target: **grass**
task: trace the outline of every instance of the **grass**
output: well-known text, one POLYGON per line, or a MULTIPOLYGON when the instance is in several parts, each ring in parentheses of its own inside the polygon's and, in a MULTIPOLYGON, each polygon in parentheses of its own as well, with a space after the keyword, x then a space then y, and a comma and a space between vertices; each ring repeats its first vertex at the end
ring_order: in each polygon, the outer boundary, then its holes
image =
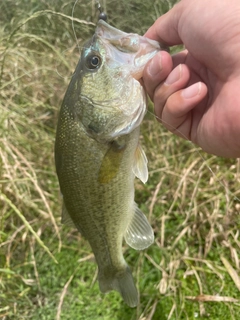
MULTIPOLYGON (((145 186, 136 180, 136 201, 147 215, 154 229, 156 239, 154 245, 142 252, 136 252, 124 244, 125 257, 131 267, 141 294, 141 304, 135 309, 129 309, 115 291, 103 296, 99 291, 96 281, 96 268, 89 245, 76 231, 60 224, 61 201, 53 160, 54 137, 58 112, 62 99, 79 56, 72 27, 72 15, 73 1, 6 0, 0 3, 1 20, 0 27, 0 200, 0 319, 6 320, 17 319, 56 319, 151 320, 210 319, 214 320, 239 319, 240 263, 239 253, 240 247, 239 230, 240 164, 238 160, 220 158, 205 154, 189 142, 174 136, 163 128, 149 112, 144 120, 141 138, 149 160, 150 179, 145 186)), ((143 34, 158 16, 164 13, 173 5, 174 1, 157 1, 149 2, 141 0, 128 1, 104 0, 103 4, 107 10, 109 22, 120 29, 143 34)), ((97 16, 93 0, 80 1, 75 5, 74 25, 79 44, 92 35, 97 16)))

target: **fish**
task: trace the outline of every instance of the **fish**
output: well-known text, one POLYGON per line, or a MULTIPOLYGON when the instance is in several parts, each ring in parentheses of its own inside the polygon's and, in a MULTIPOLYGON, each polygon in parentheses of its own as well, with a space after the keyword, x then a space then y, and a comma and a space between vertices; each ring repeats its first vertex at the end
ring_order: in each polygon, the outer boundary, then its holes
POLYGON ((120 293, 126 304, 131 307, 136 307, 139 302, 139 295, 130 269, 123 256, 122 245, 124 238, 128 245, 137 250, 142 250, 150 246, 154 241, 154 232, 146 217, 138 207, 134 200, 134 179, 136 175, 145 184, 148 178, 147 158, 139 142, 140 126, 146 112, 147 99, 145 90, 139 80, 142 76, 144 66, 161 48, 160 43, 136 34, 126 33, 111 26, 103 20, 99 20, 93 37, 84 44, 78 64, 68 87, 60 109, 55 142, 55 164, 61 192, 63 198, 62 223, 74 226, 89 243, 93 251, 98 268, 98 279, 100 290, 104 293, 114 290, 120 293))

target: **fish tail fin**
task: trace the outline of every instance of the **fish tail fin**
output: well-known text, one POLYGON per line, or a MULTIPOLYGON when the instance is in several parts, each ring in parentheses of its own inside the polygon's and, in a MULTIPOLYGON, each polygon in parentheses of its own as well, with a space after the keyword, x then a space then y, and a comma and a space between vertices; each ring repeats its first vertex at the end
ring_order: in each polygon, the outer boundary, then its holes
POLYGON ((101 292, 106 293, 112 290, 118 291, 121 295, 126 304, 131 307, 136 307, 139 301, 138 292, 136 287, 134 283, 133 277, 130 269, 127 265, 125 271, 120 273, 116 272, 115 274, 111 275, 111 273, 107 274, 108 273, 102 274, 104 273, 99 272, 99 285, 101 292))

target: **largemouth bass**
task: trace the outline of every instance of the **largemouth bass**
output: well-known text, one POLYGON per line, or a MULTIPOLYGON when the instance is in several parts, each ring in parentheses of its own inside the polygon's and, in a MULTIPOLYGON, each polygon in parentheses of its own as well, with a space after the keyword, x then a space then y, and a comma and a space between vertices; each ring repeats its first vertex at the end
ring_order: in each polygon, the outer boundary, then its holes
POLYGON ((80 59, 65 95, 60 112, 56 136, 55 149, 55 156, 56 168, 63 200, 62 223, 72 223, 89 242, 93 251, 98 267, 98 278, 100 289, 103 293, 113 290, 119 291, 125 302, 131 307, 135 307, 138 303, 138 293, 131 272, 124 259, 122 252, 122 245, 123 237, 133 249, 142 250, 154 242, 154 236, 153 231, 146 218, 134 202, 134 176, 138 177, 145 183, 148 177, 147 160, 144 152, 139 143, 139 128, 146 111, 146 95, 143 87, 137 79, 141 78, 144 66, 160 49, 159 43, 135 34, 128 34, 112 27, 100 19, 94 35, 83 47, 80 59))

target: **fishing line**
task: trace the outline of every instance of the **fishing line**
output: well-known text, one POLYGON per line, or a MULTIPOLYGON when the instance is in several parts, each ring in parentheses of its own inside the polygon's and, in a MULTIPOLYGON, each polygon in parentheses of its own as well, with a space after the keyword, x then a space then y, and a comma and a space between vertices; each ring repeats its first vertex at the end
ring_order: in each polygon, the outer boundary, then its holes
MULTIPOLYGON (((75 8, 78 2, 78 0, 75 0, 74 4, 73 4, 71 16, 72 16, 72 22, 71 20, 72 28, 73 32, 77 47, 80 55, 81 55, 81 49, 85 48, 81 46, 79 46, 78 40, 75 29, 74 22, 74 14, 75 8)), ((107 16, 105 12, 104 12, 99 0, 95 0, 95 1, 97 8, 99 11, 100 12, 98 20, 99 19, 103 19, 101 20, 107 21, 107 16)))
POLYGON ((95 0, 95 2, 97 6, 97 8, 100 12, 101 13, 102 12, 101 5, 99 0, 95 0))
MULTIPOLYGON (((81 46, 79 46, 77 36, 75 31, 74 22, 74 11, 76 6, 78 2, 78 0, 75 0, 75 1, 72 8, 71 17, 72 17, 71 22, 73 32, 76 43, 76 45, 78 49, 79 54, 81 54, 81 49, 83 49, 83 47, 81 46)), ((71 79, 72 77, 72 75, 66 77, 66 76, 61 75, 59 71, 58 71, 56 67, 56 71, 57 75, 63 79, 71 79)), ((67 51, 69 49, 67 49, 63 51, 63 53, 67 51)))
POLYGON ((100 13, 98 19, 98 20, 103 19, 101 20, 107 21, 107 16, 105 12, 104 12, 99 0, 95 0, 97 6, 97 10, 98 9, 100 13))
MULTIPOLYGON (((76 40, 76 44, 80 55, 81 53, 81 52, 78 42, 77 36, 75 30, 74 23, 73 19, 72 20, 71 25, 72 23, 72 28, 75 40, 76 40)), ((75 8, 78 2, 78 0, 76 0, 74 3, 72 10, 72 18, 73 18, 75 17, 73 17, 75 8)))
MULTIPOLYGON (((76 45, 78 49, 79 55, 81 55, 81 49, 85 48, 84 47, 79 45, 75 29, 74 22, 74 14, 75 8, 78 2, 78 0, 75 0, 75 1, 72 8, 71 17, 72 17, 71 22, 73 32, 76 43, 76 45)), ((56 68, 56 73, 63 79, 68 79, 72 78, 72 75, 65 77, 67 76, 62 76, 56 68)), ((99 2, 100 1, 94 0, 99 3, 99 8, 101 8, 101 6, 99 2)), ((67 51, 69 49, 67 49, 63 51, 63 53, 67 51)))
MULTIPOLYGON (((202 160, 205 165, 206 163, 206 165, 208 169, 219 184, 223 187, 225 191, 230 193, 230 194, 233 198, 233 199, 238 201, 239 202, 240 202, 240 198, 233 194, 234 193, 230 191, 228 187, 224 185, 224 184, 217 176, 211 168, 207 163, 207 161, 201 153, 197 150, 194 151, 198 153, 198 154, 202 160)), ((147 111, 148 113, 152 115, 157 119, 168 126, 173 130, 181 134, 182 137, 192 145, 194 145, 194 143, 190 140, 188 139, 186 135, 183 134, 180 130, 169 124, 163 120, 159 117, 157 116, 152 112, 148 110, 147 111)))
MULTIPOLYGON (((201 153, 197 150, 196 151, 197 153, 206 165, 208 169, 219 184, 223 187, 225 191, 230 193, 234 200, 236 200, 240 203, 240 198, 236 196, 230 191, 228 187, 224 185, 224 184, 217 176, 217 175, 211 168, 207 163, 207 161, 201 153)), ((192 145, 194 145, 194 143, 190 140, 179 130, 158 117, 154 113, 150 112, 152 111, 146 110, 157 119, 161 121, 164 124, 168 125, 172 130, 177 132, 181 134, 182 137, 192 145)), ((100 13, 99 15, 99 19, 107 20, 107 16, 104 12, 99 0, 95 0, 96 6, 100 13)), ((73 19, 72 20, 72 28, 76 42, 78 49, 80 55, 81 53, 81 49, 84 47, 80 46, 79 47, 78 41, 75 30, 74 23, 73 19)), ((72 18, 73 18, 74 12, 76 6, 78 2, 78 0, 76 0, 74 3, 72 10, 72 18)))

